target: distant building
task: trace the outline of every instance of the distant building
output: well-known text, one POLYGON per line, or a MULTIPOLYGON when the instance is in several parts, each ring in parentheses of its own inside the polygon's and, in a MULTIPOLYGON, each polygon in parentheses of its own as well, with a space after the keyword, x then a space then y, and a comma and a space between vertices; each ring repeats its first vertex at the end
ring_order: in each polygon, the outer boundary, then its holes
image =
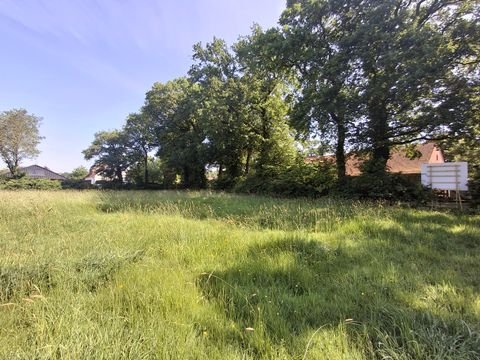
MULTIPOLYGON (((25 174, 26 177, 37 179, 58 180, 60 181, 67 180, 67 178, 45 167, 42 167, 38 165, 33 165, 25 167, 18 167, 18 173, 25 174)), ((5 172, 4 175, 10 178, 11 174, 8 172, 5 172)))
POLYGON ((96 166, 92 166, 89 171, 89 173, 84 179, 84 181, 86 181, 93 185, 97 183, 97 182, 106 181, 107 179, 99 174, 99 173, 102 169, 100 167, 96 166))
MULTIPOLYGON (((106 169, 107 168, 103 165, 95 165, 90 168, 89 173, 83 180, 88 182, 93 185, 99 183, 110 182, 114 179, 102 175, 102 171, 106 169)), ((126 171, 122 171, 123 182, 125 183, 126 177, 126 171)))
MULTIPOLYGON (((387 162, 387 170, 392 173, 398 173, 412 177, 420 177, 422 164, 430 163, 444 163, 445 160, 443 152, 438 145, 433 142, 426 143, 417 145, 415 150, 421 155, 413 159, 409 158, 406 153, 406 148, 397 148, 392 150, 391 155, 387 162)), ((354 154, 348 154, 346 157, 346 176, 357 176, 361 174, 361 166, 365 160, 354 154)), ((314 163, 322 161, 330 161, 335 162, 335 156, 311 156, 306 158, 306 163, 314 163)))

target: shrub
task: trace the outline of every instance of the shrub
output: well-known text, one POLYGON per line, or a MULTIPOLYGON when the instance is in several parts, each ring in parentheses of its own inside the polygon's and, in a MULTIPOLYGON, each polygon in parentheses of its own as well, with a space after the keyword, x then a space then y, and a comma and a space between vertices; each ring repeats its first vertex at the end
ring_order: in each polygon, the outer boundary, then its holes
POLYGON ((25 177, 17 179, 0 179, 0 190, 58 190, 62 188, 61 182, 56 180, 38 179, 31 178, 25 177))
POLYGON ((326 195, 334 186, 336 181, 335 168, 331 163, 310 164, 298 163, 280 172, 270 171, 265 171, 260 174, 255 174, 242 181, 235 187, 235 191, 245 193, 267 194, 280 196, 293 197, 299 196, 316 197, 326 195))
POLYGON ((478 167, 472 169, 472 174, 469 181, 469 191, 471 195, 472 201, 472 207, 475 209, 480 210, 480 166, 476 166, 478 167))
POLYGON ((66 180, 61 182, 61 185, 62 189, 71 189, 78 190, 91 189, 95 189, 98 188, 94 185, 92 185, 89 181, 81 180, 66 180))
POLYGON ((239 177, 233 178, 225 174, 223 174, 220 176, 212 182, 212 188, 216 190, 229 190, 234 189, 241 183, 246 179, 244 178, 239 177))
POLYGON ((384 200, 391 202, 395 202, 399 201, 403 202, 424 203, 431 199, 431 191, 418 183, 413 182, 400 174, 394 174, 380 171, 378 172, 366 172, 359 176, 349 178, 341 188, 337 188, 337 192, 342 195, 350 198, 359 199, 384 200))

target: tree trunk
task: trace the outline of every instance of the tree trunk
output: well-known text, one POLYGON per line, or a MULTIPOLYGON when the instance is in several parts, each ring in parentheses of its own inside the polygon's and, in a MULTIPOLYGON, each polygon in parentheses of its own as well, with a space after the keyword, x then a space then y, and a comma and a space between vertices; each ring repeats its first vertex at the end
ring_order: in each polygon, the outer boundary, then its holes
POLYGON ((16 158, 12 161, 7 161, 7 166, 13 178, 16 178, 18 175, 18 159, 16 158))
POLYGON ((252 150, 250 149, 247 150, 247 155, 245 167, 245 175, 247 175, 249 174, 250 164, 252 152, 252 150))
POLYGON ((184 187, 187 188, 191 187, 190 170, 189 168, 185 166, 183 169, 183 175, 182 182, 184 187))
POLYGON ((148 184, 149 180, 148 167, 148 156, 149 155, 145 154, 144 159, 144 183, 145 185, 148 184))
POLYGON ((121 183, 122 185, 123 181, 123 177, 122 170, 121 168, 117 168, 116 171, 116 176, 120 184, 121 183))
POLYGON ((390 145, 388 137, 388 116, 385 101, 374 99, 369 103, 370 128, 372 151, 372 157, 369 162, 371 164, 366 171, 373 172, 381 171, 382 172, 386 171, 386 165, 390 155, 390 145))
POLYGON ((205 168, 202 166, 197 166, 195 170, 195 187, 199 189, 204 189, 206 188, 207 180, 205 172, 205 168))
POLYGON ((334 113, 329 113, 336 124, 337 128, 337 139, 335 155, 336 155, 336 167, 337 171, 338 183, 344 183, 346 178, 346 164, 345 149, 346 133, 346 129, 343 117, 338 116, 334 113))

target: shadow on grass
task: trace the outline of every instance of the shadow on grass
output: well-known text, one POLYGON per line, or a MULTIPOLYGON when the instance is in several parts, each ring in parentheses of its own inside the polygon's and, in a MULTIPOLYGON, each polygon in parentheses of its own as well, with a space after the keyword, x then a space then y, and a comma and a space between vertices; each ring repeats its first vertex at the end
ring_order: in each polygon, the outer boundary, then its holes
MULTIPOLYGON (((256 357, 273 357, 272 346, 284 344, 294 357, 302 354, 311 334, 319 328, 334 329, 343 323, 352 343, 361 344, 367 358, 418 359, 438 358, 447 359, 478 359, 480 355, 480 337, 477 325, 480 318, 473 307, 479 289, 470 272, 462 272, 471 265, 470 260, 452 259, 440 264, 426 254, 418 253, 415 245, 410 250, 391 236, 388 241, 369 240, 364 246, 330 249, 317 242, 291 238, 251 248, 241 262, 222 272, 207 272, 198 277, 197 283, 204 297, 218 308, 228 319, 236 324, 235 329, 228 329, 228 337, 256 357), (463 286, 473 286, 473 291, 462 293, 463 286), (454 295, 441 297, 442 293, 452 290, 454 295), (424 289, 431 289, 435 298, 429 299, 429 293, 424 289), (255 334, 247 332, 251 327, 255 334)), ((400 224, 405 233, 401 236, 416 236, 417 246, 423 242, 414 228, 406 229, 400 224)), ((378 238, 387 238, 394 234, 389 230, 378 230, 378 238)), ((226 329, 217 329, 219 337, 226 329)))
MULTIPOLYGON (((292 357, 301 357, 314 331, 335 330, 342 326, 352 343, 359 344, 366 358, 413 359, 480 359, 480 338, 478 302, 480 287, 480 253, 479 218, 393 208, 385 208, 349 202, 304 202, 297 200, 286 201, 264 198, 233 196, 212 196, 199 193, 166 194, 152 198, 115 193, 104 195, 98 209, 105 212, 131 211, 182 216, 195 219, 219 219, 234 224, 271 229, 329 232, 334 236, 348 238, 344 245, 330 249, 320 242, 288 237, 283 240, 250 247, 246 254, 238 254, 238 261, 224 271, 214 272, 208 269, 196 279, 202 294, 232 326, 227 327, 213 321, 207 325, 212 340, 237 344, 254 357, 275 358, 275 347, 284 345, 292 357)), ((199 334, 204 332, 199 324, 199 334)))
POLYGON ((383 212, 382 208, 370 206, 359 202, 333 200, 326 198, 320 200, 298 199, 277 199, 269 197, 202 192, 182 192, 165 191, 161 192, 105 192, 100 194, 97 209, 105 213, 128 212, 138 212, 147 214, 168 215, 177 215, 187 218, 200 220, 209 219, 221 220, 229 224, 248 228, 284 230, 331 231, 337 228, 342 222, 368 210, 373 214, 383 212))
POLYGON ((37 264, 20 265, 4 267, 0 266, 0 303, 22 298, 33 293, 44 292, 53 288, 60 284, 69 286, 73 291, 81 291, 94 292, 110 283, 118 271, 124 266, 128 264, 138 262, 144 255, 144 251, 135 251, 137 252, 119 254, 113 253, 104 253, 92 252, 76 262, 63 262, 54 260, 37 264))

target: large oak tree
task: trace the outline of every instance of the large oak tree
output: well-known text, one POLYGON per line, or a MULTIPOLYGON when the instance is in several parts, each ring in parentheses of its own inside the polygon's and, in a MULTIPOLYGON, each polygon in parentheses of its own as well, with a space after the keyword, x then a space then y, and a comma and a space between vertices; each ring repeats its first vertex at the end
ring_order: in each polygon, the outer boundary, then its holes
POLYGON ((369 150, 372 160, 377 166, 370 169, 384 169, 392 146, 423 140, 440 139, 464 125, 465 103, 457 90, 462 86, 468 86, 470 77, 475 75, 466 67, 478 65, 478 47, 479 35, 477 2, 465 0, 353 0, 349 1, 331 0, 291 0, 282 18, 281 40, 284 45, 279 53, 282 60, 297 71, 301 85, 297 108, 305 124, 315 120, 325 137, 331 129, 337 146, 337 165, 341 176, 343 171, 342 148, 346 133, 344 127, 349 126, 352 130, 351 142, 356 148, 369 150))

